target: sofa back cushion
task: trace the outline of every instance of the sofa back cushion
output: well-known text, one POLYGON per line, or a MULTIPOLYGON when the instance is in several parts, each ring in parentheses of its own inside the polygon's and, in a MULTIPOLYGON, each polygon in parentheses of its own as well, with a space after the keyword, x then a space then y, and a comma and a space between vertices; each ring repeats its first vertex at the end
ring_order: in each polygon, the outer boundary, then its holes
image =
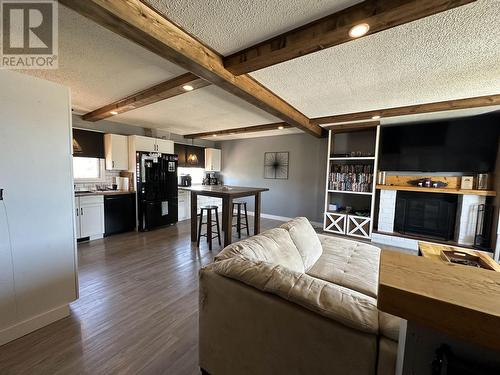
POLYGON ((281 228, 286 229, 289 233, 292 240, 301 255, 305 270, 309 270, 317 261, 321 256, 323 252, 322 246, 317 234, 307 218, 303 217, 298 217, 282 225, 281 228))
POLYGON ((280 228, 275 228, 264 232, 259 235, 240 241, 230 245, 224 249, 216 256, 215 261, 219 261, 237 257, 254 261, 263 261, 269 263, 280 265, 296 272, 305 272, 305 270, 301 255, 295 246, 287 230, 280 228))

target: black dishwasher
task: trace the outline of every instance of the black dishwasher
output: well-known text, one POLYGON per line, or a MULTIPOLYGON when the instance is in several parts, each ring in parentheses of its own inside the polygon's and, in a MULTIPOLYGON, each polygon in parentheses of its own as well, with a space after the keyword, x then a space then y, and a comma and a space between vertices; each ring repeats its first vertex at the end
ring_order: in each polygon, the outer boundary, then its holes
POLYGON ((128 194, 123 194, 104 196, 105 226, 105 236, 121 233, 134 230, 136 226, 136 200, 135 193, 128 194))

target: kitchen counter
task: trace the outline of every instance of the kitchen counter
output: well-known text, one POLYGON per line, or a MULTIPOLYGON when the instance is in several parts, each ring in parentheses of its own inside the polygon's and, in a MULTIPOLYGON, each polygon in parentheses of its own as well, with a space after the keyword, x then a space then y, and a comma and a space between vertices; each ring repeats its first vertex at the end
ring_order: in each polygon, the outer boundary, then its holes
POLYGON ((81 192, 75 191, 75 197, 88 196, 92 196, 101 195, 105 196, 120 195, 131 194, 135 194, 135 191, 119 191, 111 190, 109 191, 105 191, 85 192, 81 192))

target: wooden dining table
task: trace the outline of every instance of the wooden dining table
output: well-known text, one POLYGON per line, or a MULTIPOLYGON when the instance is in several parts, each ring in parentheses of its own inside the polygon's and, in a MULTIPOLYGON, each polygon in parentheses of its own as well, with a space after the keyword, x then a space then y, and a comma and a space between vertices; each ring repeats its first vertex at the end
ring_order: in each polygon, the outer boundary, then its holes
POLYGON ((259 234, 260 230, 261 200, 261 193, 270 190, 266 188, 211 185, 199 185, 183 188, 191 192, 191 242, 197 242, 197 230, 198 208, 197 199, 198 195, 220 198, 222 199, 222 229, 224 232, 224 246, 228 246, 232 241, 233 200, 237 198, 248 197, 254 196, 255 201, 254 216, 254 235, 259 234))

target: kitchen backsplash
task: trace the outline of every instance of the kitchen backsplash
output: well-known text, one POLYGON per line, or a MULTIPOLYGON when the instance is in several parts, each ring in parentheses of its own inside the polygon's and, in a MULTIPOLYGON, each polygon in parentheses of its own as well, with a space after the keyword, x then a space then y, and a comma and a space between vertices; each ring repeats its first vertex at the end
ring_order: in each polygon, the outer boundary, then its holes
POLYGON ((96 187, 98 184, 99 186, 104 185, 110 189, 112 188, 112 186, 115 182, 114 178, 116 177, 120 177, 120 172, 118 171, 111 171, 105 170, 104 174, 104 178, 102 182, 92 183, 75 183, 75 189, 76 191, 87 190, 97 190, 96 187))

